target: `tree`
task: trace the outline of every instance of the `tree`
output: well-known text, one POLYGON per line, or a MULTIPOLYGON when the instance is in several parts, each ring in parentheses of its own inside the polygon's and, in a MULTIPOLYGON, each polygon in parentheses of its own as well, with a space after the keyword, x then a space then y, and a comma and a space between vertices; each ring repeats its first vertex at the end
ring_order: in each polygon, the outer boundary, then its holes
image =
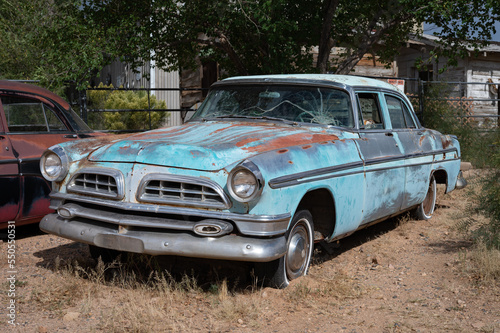
POLYGON ((53 89, 62 87, 65 81, 73 81, 83 86, 94 71, 101 69, 103 65, 110 61, 105 55, 112 53, 109 44, 100 37, 104 34, 98 30, 99 25, 94 23, 81 9, 81 1, 77 0, 0 0, 0 42, 2 46, 0 50, 0 77, 11 79, 31 79, 40 80, 42 85, 53 89))
POLYGON ((137 37, 137 43, 123 45, 123 53, 143 59, 154 59, 159 67, 171 69, 193 66, 197 57, 216 60, 229 75, 242 75, 266 73, 321 72, 349 73, 366 53, 376 53, 381 61, 390 62, 411 34, 420 35, 422 22, 432 23, 442 28, 440 46, 435 52, 435 56, 444 55, 449 59, 449 64, 453 65, 458 57, 463 56, 467 46, 478 47, 484 45, 491 37, 495 20, 499 18, 500 4, 492 0, 483 1, 419 0, 377 0, 373 1, 357 0, 266 0, 231 0, 205 1, 141 0, 140 6, 131 0, 88 0, 85 11, 91 13, 94 22, 105 22, 104 30, 120 31, 130 40, 137 37), (330 56, 333 46, 343 51, 332 61, 330 56), (318 46, 318 57, 314 64, 311 50, 318 46))
MULTIPOLYGON (((215 1, 196 0, 186 1, 154 0, 141 0, 139 4, 131 0, 111 0, 107 1, 87 1, 85 10, 97 22, 102 22, 105 30, 117 32, 128 39, 138 38, 138 42, 130 44, 120 43, 121 53, 136 59, 154 59, 157 65, 165 69, 176 69, 194 66, 196 58, 215 60, 229 73, 243 75, 276 72, 306 72, 312 69, 312 56, 309 50, 312 44, 309 40, 312 30, 307 27, 315 22, 309 18, 310 13, 301 12, 303 3, 292 4, 287 0, 264 1, 223 0, 215 1)), ((311 0, 305 0, 304 3, 315 3, 311 0)))
POLYGON ((382 62, 390 62, 397 53, 401 45, 412 35, 418 37, 422 32, 421 26, 425 22, 436 25, 441 31, 435 34, 440 38, 438 47, 434 52, 434 57, 445 56, 448 60, 448 65, 456 65, 457 58, 465 56, 468 48, 478 48, 486 45, 491 38, 495 21, 499 19, 500 11, 500 3, 493 1, 484 1, 474 0, 470 1, 424 0, 383 0, 367 1, 353 0, 348 2, 336 0, 323 0, 323 25, 319 45, 319 53, 317 67, 322 73, 328 70, 328 59, 331 49, 336 46, 341 47, 344 51, 329 68, 337 73, 348 74, 366 53, 376 53, 382 62))
POLYGON ((486 43, 494 30, 493 23, 500 18, 500 3, 496 0, 372 0, 192 0, 188 1, 154 0, 0 0, 0 41, 2 45, 0 52, 0 74, 4 77, 27 78, 39 78, 48 86, 61 84, 65 80, 73 80, 84 86, 92 74, 112 59, 119 58, 134 65, 144 60, 154 60, 157 66, 167 70, 194 67, 198 59, 218 62, 227 75, 237 75, 302 72, 320 72, 349 73, 365 54, 376 54, 380 61, 390 62, 411 34, 420 35, 422 22, 432 23, 443 29, 438 35, 442 39, 433 56, 446 56, 450 65, 467 52, 466 47, 478 48, 486 43), (330 55, 334 46, 338 52, 333 60, 330 55), (317 47, 318 51, 316 60, 312 51, 317 47))

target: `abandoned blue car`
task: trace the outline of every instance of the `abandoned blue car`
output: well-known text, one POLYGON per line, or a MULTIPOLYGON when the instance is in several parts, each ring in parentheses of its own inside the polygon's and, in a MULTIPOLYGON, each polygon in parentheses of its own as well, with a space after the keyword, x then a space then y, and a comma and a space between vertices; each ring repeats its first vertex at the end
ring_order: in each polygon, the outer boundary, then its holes
POLYGON ((324 75, 271 75, 228 78, 214 84, 202 105, 186 124, 123 137, 108 137, 58 144, 45 151, 41 161, 41 171, 46 179, 53 182, 50 207, 57 212, 45 217, 39 225, 43 231, 88 244, 94 257, 120 251, 161 255, 170 255, 255 262, 255 273, 271 287, 285 288, 291 280, 306 274, 316 241, 332 242, 370 225, 406 211, 413 211, 418 219, 431 219, 436 202, 436 183, 445 184, 446 192, 466 186, 460 172, 460 148, 456 138, 421 126, 407 97, 392 85, 378 80, 352 76, 324 75))

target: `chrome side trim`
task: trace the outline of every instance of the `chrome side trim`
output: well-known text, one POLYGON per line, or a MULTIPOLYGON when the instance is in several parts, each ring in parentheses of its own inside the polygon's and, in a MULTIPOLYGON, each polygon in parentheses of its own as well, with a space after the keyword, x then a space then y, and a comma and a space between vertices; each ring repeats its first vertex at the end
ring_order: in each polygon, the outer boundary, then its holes
POLYGON ((408 164, 404 164, 393 166, 368 169, 355 170, 358 168, 369 166, 373 166, 377 164, 388 163, 398 161, 408 160, 421 157, 441 155, 442 154, 457 151, 456 147, 450 149, 434 151, 429 153, 423 153, 392 157, 373 159, 367 160, 363 163, 362 161, 349 163, 330 167, 307 171, 275 178, 269 181, 269 186, 274 189, 282 188, 301 184, 311 182, 333 178, 367 172, 376 172, 385 170, 410 167, 455 161, 460 160, 460 158, 454 158, 443 160, 408 164))
POLYGON ((42 231, 80 242, 121 251, 150 254, 151 255, 175 255, 189 257, 256 262, 265 262, 274 260, 283 256, 286 251, 286 242, 285 235, 273 238, 251 238, 232 234, 219 237, 205 237, 179 232, 174 233, 147 231, 128 230, 118 233, 118 228, 112 228, 104 223, 88 223, 78 219, 68 221, 55 214, 49 214, 42 219, 39 226, 42 231))

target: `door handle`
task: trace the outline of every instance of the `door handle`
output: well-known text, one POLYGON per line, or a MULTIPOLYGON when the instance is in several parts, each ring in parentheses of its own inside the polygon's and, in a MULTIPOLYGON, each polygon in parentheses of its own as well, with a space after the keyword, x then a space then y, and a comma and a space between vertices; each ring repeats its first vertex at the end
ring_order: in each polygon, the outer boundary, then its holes
POLYGON ((69 135, 64 135, 64 138, 77 138, 79 137, 75 134, 67 134, 69 135))

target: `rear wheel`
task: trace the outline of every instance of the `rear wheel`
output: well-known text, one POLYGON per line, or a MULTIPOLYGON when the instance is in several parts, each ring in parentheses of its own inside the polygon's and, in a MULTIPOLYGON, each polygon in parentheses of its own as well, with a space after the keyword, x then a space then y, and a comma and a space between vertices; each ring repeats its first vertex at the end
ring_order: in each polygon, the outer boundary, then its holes
POLYGON ((436 181, 434 175, 431 175, 427 194, 423 202, 416 208, 414 212, 417 219, 422 220, 427 220, 431 219, 435 209, 436 197, 437 193, 436 188, 436 181))
POLYGON ((271 262, 256 264, 256 273, 258 278, 263 281, 268 286, 276 288, 284 288, 288 286, 290 281, 306 274, 310 263, 314 247, 314 228, 312 216, 308 210, 302 210, 295 214, 290 228, 287 232, 287 251, 285 256, 271 262))

